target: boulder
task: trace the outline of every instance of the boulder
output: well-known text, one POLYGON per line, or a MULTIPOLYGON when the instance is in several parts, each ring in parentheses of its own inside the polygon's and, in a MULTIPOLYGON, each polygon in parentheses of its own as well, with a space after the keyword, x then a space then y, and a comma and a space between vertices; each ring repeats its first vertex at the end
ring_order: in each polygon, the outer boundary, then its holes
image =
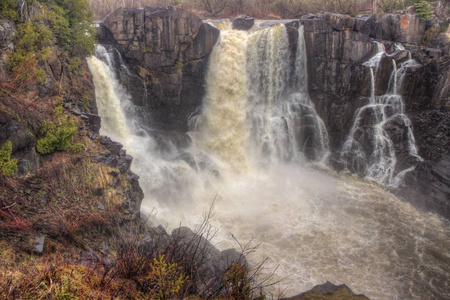
POLYGON ((370 299, 363 295, 358 295, 354 294, 350 288, 344 284, 337 286, 327 281, 325 284, 315 286, 314 288, 310 290, 299 295, 287 298, 282 298, 285 300, 296 300, 319 299, 324 299, 322 300, 331 299, 336 299, 359 300, 366 300, 370 299))
POLYGON ((234 18, 232 22, 232 29, 237 30, 241 30, 246 31, 250 29, 254 24, 255 23, 254 18, 247 16, 241 16, 234 18))
POLYGON ((44 236, 35 236, 33 240, 33 248, 35 253, 41 255, 43 254, 45 249, 46 237, 44 236))

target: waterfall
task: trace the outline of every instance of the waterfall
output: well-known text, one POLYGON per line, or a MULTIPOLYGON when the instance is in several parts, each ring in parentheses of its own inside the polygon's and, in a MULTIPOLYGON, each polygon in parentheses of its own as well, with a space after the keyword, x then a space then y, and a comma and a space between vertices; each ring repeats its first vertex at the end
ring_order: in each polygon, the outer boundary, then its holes
POLYGON ((121 99, 129 97, 118 82, 113 71, 113 63, 111 56, 103 46, 99 45, 96 49, 96 55, 88 60, 88 65, 93 75, 94 84, 96 87, 95 94, 100 117, 102 115, 101 133, 110 136, 114 139, 119 140, 125 140, 130 134, 128 129, 126 126, 126 120, 121 103, 121 99), (92 72, 92 70, 96 70, 96 72, 92 72))
MULTIPOLYGON (((406 173, 414 169, 415 163, 399 169, 398 164, 397 153, 406 152, 416 162, 423 160, 418 154, 410 120, 404 113, 404 105, 402 96, 398 95, 398 91, 402 86, 407 69, 416 65, 415 61, 409 60, 401 64, 399 69, 394 58, 392 58, 392 72, 388 83, 387 94, 376 96, 375 84, 376 80, 375 75, 378 70, 381 59, 389 55, 385 53, 385 49, 377 43, 379 52, 373 57, 363 64, 369 68, 371 81, 371 92, 369 104, 358 109, 353 125, 341 151, 341 155, 347 164, 347 168, 352 169, 362 175, 379 183, 394 186, 400 185, 406 173), (394 130, 396 127, 406 131, 406 135, 399 141, 394 130), (407 144, 406 149, 396 149, 396 144, 407 144), (388 129, 393 129, 392 135, 388 129)), ((396 45, 396 51, 404 51, 403 47, 396 45)))
MULTIPOLYGON (((190 119, 192 143, 188 149, 171 148, 161 151, 151 136, 151 130, 140 124, 136 114, 140 110, 129 102, 129 96, 117 80, 116 72, 127 63, 114 64, 116 51, 97 46, 96 56, 87 60, 94 79, 99 114, 102 119, 102 133, 115 137, 134 158, 132 169, 138 175, 145 195, 141 209, 153 225, 161 224, 169 231, 180 224, 194 229, 203 222, 203 213, 209 210, 214 201, 214 216, 210 221, 217 234, 211 242, 221 250, 237 246, 233 237, 244 244, 251 239, 260 247, 246 259, 252 264, 268 259, 261 276, 269 275, 275 269, 274 279, 282 281, 266 290, 278 297, 280 289, 287 298, 328 280, 337 283, 346 283, 355 293, 363 293, 372 299, 441 299, 450 297, 448 286, 450 279, 448 258, 444 255, 450 246, 450 223, 437 217, 420 212, 376 184, 354 177, 337 175, 318 165, 305 162, 309 160, 319 161, 327 157, 329 136, 308 95, 303 28, 299 29, 296 57, 288 56, 286 27, 279 25, 258 31, 246 32, 224 30, 210 58, 203 105, 190 119)), ((374 96, 375 102, 359 109, 353 127, 349 147, 360 150, 361 161, 369 161, 374 177, 380 175, 380 180, 400 179, 408 169, 395 174, 392 165, 396 156, 389 156, 393 147, 386 126, 391 121, 405 122, 403 101, 399 95, 374 96), (365 140, 376 149, 367 153, 363 143, 367 132, 375 132, 373 139, 365 140)))
POLYGON ((195 127, 198 132, 191 133, 197 145, 220 160, 223 165, 228 165, 236 171, 248 169, 250 165, 265 162, 294 161, 298 162, 307 159, 318 161, 325 159, 328 153, 328 136, 324 123, 317 114, 307 92, 306 54, 303 27, 299 29, 298 40, 293 73, 291 69, 287 31, 285 25, 279 25, 252 32, 222 30, 220 41, 211 54, 209 71, 207 75, 207 91, 201 116, 195 119, 195 127))
POLYGON ((248 169, 248 156, 245 152, 247 148, 248 138, 248 131, 246 121, 246 114, 248 105, 246 92, 247 84, 247 79, 245 75, 246 57, 246 44, 247 36, 245 32, 231 30, 222 32, 220 42, 214 49, 211 55, 210 64, 218 67, 209 69, 206 81, 208 88, 204 102, 202 119, 201 120, 201 132, 198 139, 198 145, 208 152, 215 153, 221 161, 230 163, 235 171, 240 171, 248 169))

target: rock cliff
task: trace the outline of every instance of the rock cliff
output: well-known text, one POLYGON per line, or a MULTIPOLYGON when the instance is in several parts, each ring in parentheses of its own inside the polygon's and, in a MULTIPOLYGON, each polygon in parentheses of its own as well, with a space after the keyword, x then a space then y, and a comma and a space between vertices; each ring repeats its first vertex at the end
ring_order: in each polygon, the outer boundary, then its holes
MULTIPOLYGON (((338 170, 346 169, 364 176, 367 172, 367 162, 357 159, 351 152, 346 158, 341 154, 344 144, 352 128, 358 109, 368 104, 372 96, 370 68, 363 64, 383 49, 385 53, 380 59, 374 72, 374 96, 392 94, 392 74, 395 68, 411 58, 418 62, 414 64, 404 64, 403 76, 397 92, 404 103, 403 113, 408 117, 407 121, 400 115, 389 119, 383 126, 392 142, 396 157, 394 176, 409 168, 416 167, 414 171, 406 173, 404 185, 397 189, 407 200, 450 217, 449 134, 450 129, 449 82, 449 53, 448 40, 430 38, 430 34, 448 26, 448 18, 426 23, 420 20, 411 8, 400 14, 386 14, 358 17, 328 13, 308 14, 297 20, 270 20, 259 23, 260 28, 282 23, 287 27, 291 53, 294 58, 297 41, 297 28, 301 23, 304 27, 308 64, 308 79, 310 96, 329 133, 331 154, 329 163, 338 170), (424 161, 411 153, 409 144, 405 142, 409 133, 413 131, 419 155, 424 161)), ((118 50, 117 69, 121 80, 133 93, 133 102, 143 108, 143 116, 154 129, 163 130, 162 136, 185 144, 184 134, 188 129, 188 119, 201 105, 204 92, 204 81, 209 55, 218 39, 220 32, 190 13, 174 7, 162 8, 147 8, 141 9, 119 9, 105 18, 98 30, 100 42, 114 47, 118 50)), ((368 137, 371 127, 366 125, 378 117, 372 113, 364 115, 362 128, 356 133, 363 151, 367 152, 372 142, 368 137)), ((249 17, 238 17, 233 23, 234 27, 245 30, 254 22, 249 17)))
MULTIPOLYGON (((393 121, 384 127, 392 137, 397 154, 397 167, 407 168, 418 163, 415 170, 406 174, 405 184, 398 190, 406 199, 450 218, 450 178, 448 165, 450 161, 449 143, 450 119, 448 85, 449 63, 448 41, 433 48, 425 45, 426 24, 409 10, 402 14, 373 15, 369 17, 353 18, 349 16, 326 13, 304 16, 301 20, 304 25, 308 56, 308 72, 310 93, 319 113, 326 123, 329 134, 332 153, 331 162, 338 169, 343 168, 339 163, 340 152, 353 123, 357 109, 368 103, 370 95, 370 73, 362 64, 377 53, 378 49, 376 42, 382 44, 389 54, 381 59, 375 75, 375 96, 387 93, 394 62, 398 65, 408 59, 409 54, 419 63, 406 68, 403 84, 398 93, 402 96, 405 103, 405 113, 412 122, 412 127, 419 153, 424 162, 409 162, 407 145, 401 145, 401 136, 406 134, 406 129, 393 121), (396 52, 396 45, 402 45, 406 50, 396 52)), ((356 166, 352 171, 357 172, 360 166, 356 166)))
POLYGON ((180 133, 184 133, 188 130, 187 119, 200 106, 204 92, 204 81, 209 55, 218 39, 219 35, 219 30, 204 22, 199 18, 184 10, 174 7, 160 8, 146 7, 142 9, 126 8, 120 8, 105 18, 98 29, 100 43, 114 46, 120 53, 121 64, 129 67, 118 70, 122 82, 127 85, 133 97, 133 103, 145 109, 152 121, 152 128, 180 133))

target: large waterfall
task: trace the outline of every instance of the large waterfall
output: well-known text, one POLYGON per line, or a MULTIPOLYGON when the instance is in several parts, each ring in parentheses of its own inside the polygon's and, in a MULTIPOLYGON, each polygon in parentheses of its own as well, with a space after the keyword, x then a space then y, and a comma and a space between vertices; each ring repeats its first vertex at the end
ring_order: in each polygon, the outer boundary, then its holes
MULTIPOLYGON (((249 258, 252 263, 268 258, 265 272, 269 273, 278 266, 274 277, 283 281, 268 290, 276 295, 280 290, 288 297, 329 280, 335 283, 345 283, 357 293, 363 293, 372 299, 450 299, 450 240, 450 223, 432 214, 423 213, 397 198, 375 183, 350 176, 341 176, 326 168, 322 163, 328 154, 328 136, 323 122, 318 115, 307 93, 306 59, 302 27, 299 31, 296 57, 290 57, 287 50, 287 32, 283 24, 251 32, 222 30, 220 40, 213 51, 207 76, 207 92, 201 112, 190 119, 192 143, 188 149, 171 148, 164 151, 159 150, 148 129, 140 125, 134 114, 140 110, 133 106, 115 75, 112 52, 98 45, 96 57, 88 59, 93 74, 99 111, 103 121, 102 133, 118 139, 135 159, 131 168, 141 177, 140 182, 145 194, 142 211, 150 215, 151 223, 166 226, 169 230, 180 224, 194 228, 203 221, 203 215, 214 202, 214 216, 210 222, 219 231, 213 242, 221 249, 237 246, 230 234, 244 243, 253 238, 260 248, 249 258)), ((393 95, 378 98, 371 106, 377 122, 395 115, 402 116, 402 104, 393 95)), ((389 143, 381 137, 380 145, 390 152, 389 143)), ((355 123, 364 121, 361 115, 355 123)), ((354 137, 358 129, 352 129, 354 137)))

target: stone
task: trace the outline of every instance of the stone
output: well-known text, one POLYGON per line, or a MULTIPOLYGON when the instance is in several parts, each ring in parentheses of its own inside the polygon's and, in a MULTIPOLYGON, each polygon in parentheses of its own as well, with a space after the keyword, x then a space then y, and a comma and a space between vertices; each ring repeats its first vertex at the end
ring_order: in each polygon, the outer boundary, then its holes
POLYGON ((42 254, 43 254, 45 247, 46 237, 44 236, 35 236, 33 240, 33 246, 34 252, 41 255, 42 254))
POLYGON ((419 44, 425 31, 425 23, 420 21, 416 14, 380 14, 378 15, 373 15, 367 20, 361 28, 361 32, 373 38, 383 40, 389 40, 394 42, 398 42, 414 44, 419 44))
POLYGON ((123 146, 121 143, 114 141, 111 140, 111 138, 104 136, 102 136, 99 141, 104 146, 113 154, 115 155, 119 155, 120 150, 124 147, 123 146))
POLYGON ((105 210, 105 207, 103 203, 99 202, 98 203, 97 209, 98 208, 100 210, 105 210))
POLYGON ((351 289, 344 284, 337 286, 328 281, 324 284, 315 286, 314 288, 308 291, 293 297, 285 298, 281 299, 288 300, 297 300, 318 299, 336 299, 359 300, 366 300, 370 299, 363 295, 357 295, 353 293, 351 289))
POLYGON ((119 157, 118 163, 118 167, 121 174, 123 174, 127 172, 130 168, 131 164, 133 160, 133 157, 130 155, 126 155, 120 158, 119 157))
POLYGON ((99 115, 89 113, 85 113, 81 115, 83 119, 85 119, 88 130, 89 128, 93 133, 98 135, 101 125, 101 119, 99 115))
POLYGON ((247 31, 253 26, 255 22, 254 18, 247 16, 239 16, 235 18, 234 18, 232 22, 232 29, 237 30, 247 31))

